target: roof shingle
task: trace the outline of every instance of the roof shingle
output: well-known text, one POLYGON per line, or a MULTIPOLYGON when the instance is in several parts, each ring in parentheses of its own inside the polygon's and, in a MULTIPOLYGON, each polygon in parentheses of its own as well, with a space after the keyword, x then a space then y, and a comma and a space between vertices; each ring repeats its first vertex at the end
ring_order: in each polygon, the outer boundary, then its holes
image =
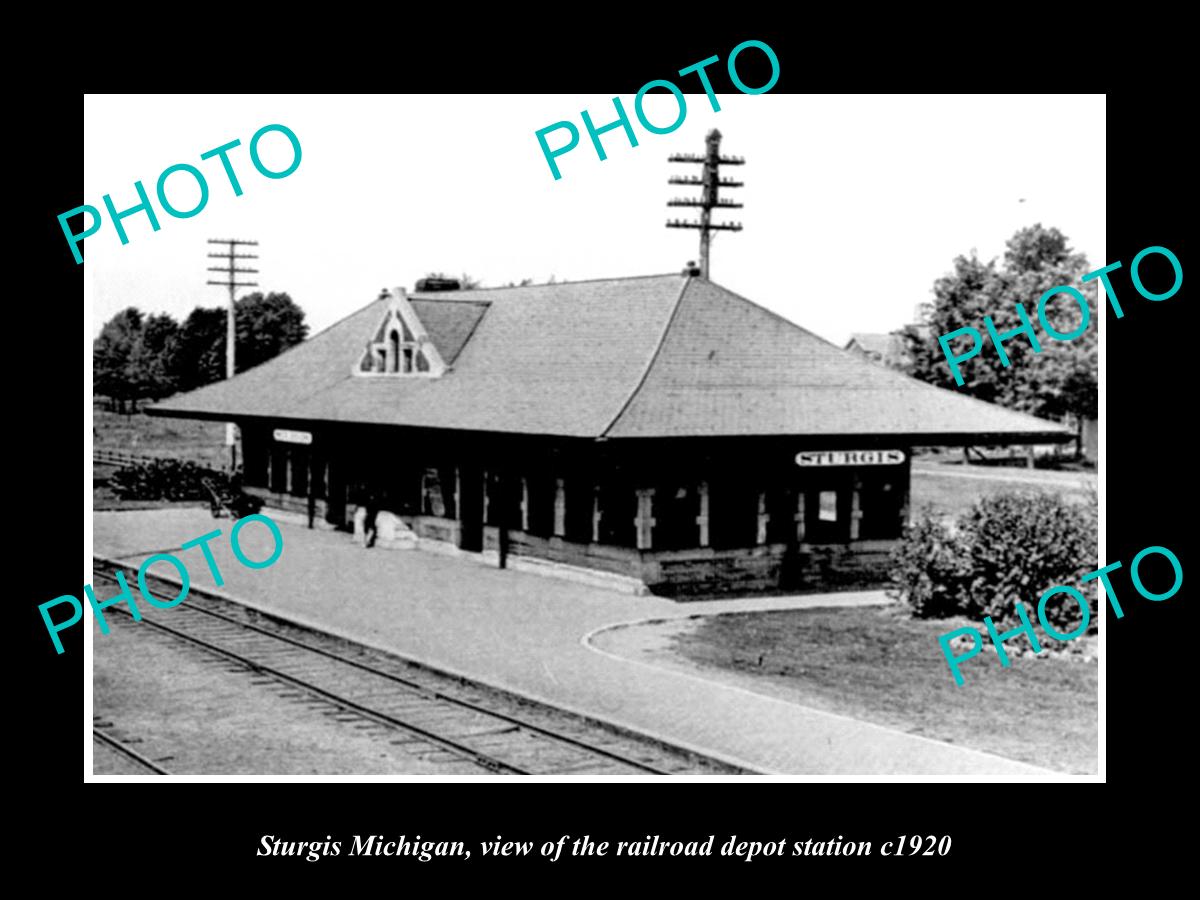
POLYGON ((749 435, 976 435, 1060 438, 1070 433, 1060 425, 968 398, 875 366, 709 281, 678 275, 657 276, 409 296, 414 309, 451 369, 441 377, 356 378, 351 371, 388 303, 381 298, 278 357, 231 379, 164 400, 151 411, 174 416, 258 416, 313 421, 350 421, 463 430, 619 438, 749 435))

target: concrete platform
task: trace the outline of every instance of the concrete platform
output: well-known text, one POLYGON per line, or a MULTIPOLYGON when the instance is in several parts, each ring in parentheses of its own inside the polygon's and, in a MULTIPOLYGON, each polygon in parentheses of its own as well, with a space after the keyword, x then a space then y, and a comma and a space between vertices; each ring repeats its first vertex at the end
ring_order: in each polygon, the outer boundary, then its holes
MULTIPOLYGON (((284 538, 283 556, 269 569, 252 570, 235 561, 227 540, 232 523, 196 508, 147 511, 97 513, 94 518, 94 552, 126 561, 134 571, 149 554, 170 549, 220 527, 223 536, 210 543, 228 595, 266 611, 572 710, 603 719, 767 773, 789 775, 963 777, 1003 780, 1061 779, 1065 776, 1026 764, 804 707, 705 677, 660 668, 598 652, 584 642, 589 633, 620 622, 742 611, 886 603, 882 591, 680 603, 652 596, 636 596, 525 571, 499 570, 472 559, 411 550, 365 549, 345 534, 311 530, 286 521, 278 523, 284 538)), ((265 525, 250 523, 239 536, 248 557, 262 560, 270 554, 271 540, 265 525)), ((197 585, 215 586, 199 547, 179 553, 197 585)))

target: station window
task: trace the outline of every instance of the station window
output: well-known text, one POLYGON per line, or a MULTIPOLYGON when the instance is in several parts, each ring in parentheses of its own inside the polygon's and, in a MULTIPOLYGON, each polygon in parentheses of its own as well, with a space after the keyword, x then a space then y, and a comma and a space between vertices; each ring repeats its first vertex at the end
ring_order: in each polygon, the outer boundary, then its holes
POLYGON ((564 539, 576 543, 591 543, 593 534, 593 517, 595 510, 594 488, 590 477, 577 471, 571 471, 564 475, 564 539))
POLYGON ((635 520, 637 513, 637 497, 633 486, 619 480, 603 481, 599 487, 599 543, 613 546, 630 547, 636 546, 636 533, 635 520))
POLYGON ((446 513, 446 505, 444 500, 442 487, 437 469, 426 469, 423 474, 422 495, 422 514, 440 517, 444 517, 446 513))
POLYGON ((456 518, 455 498, 456 472, 454 467, 428 468, 424 470, 422 488, 422 510, 425 515, 448 518, 456 518))
POLYGON ((326 469, 327 463, 324 455, 318 447, 314 446, 311 451, 312 456, 311 469, 311 492, 315 499, 323 499, 326 495, 326 469))
POLYGON ((859 539, 891 539, 899 537, 902 529, 901 516, 903 497, 899 486, 889 480, 881 483, 865 486, 861 499, 863 516, 860 522, 859 539))
POLYGON ((710 546, 716 549, 727 549, 753 547, 757 542, 758 502, 758 490, 739 481, 714 478, 709 483, 709 532, 710 546))
POLYGON ((656 549, 686 549, 699 547, 699 527, 697 523, 699 512, 699 494, 688 485, 678 484, 661 487, 655 494, 652 503, 652 509, 655 520, 653 535, 653 544, 656 549))
MULTIPOLYGON (((553 535, 556 491, 557 485, 556 480, 543 472, 535 475, 526 476, 525 481, 528 506, 525 517, 528 524, 526 534, 547 538, 553 535)), ((519 526, 521 518, 515 519, 519 526)))
POLYGON ((294 496, 306 496, 308 492, 309 453, 305 447, 293 447, 288 455, 291 476, 288 488, 290 494, 294 496))
POLYGON ((498 473, 491 471, 485 473, 486 508, 487 512, 486 524, 492 526, 502 526, 512 530, 519 530, 521 523, 521 494, 519 481, 510 476, 501 477, 498 473))
POLYGON ((806 526, 805 542, 812 544, 840 544, 849 541, 850 490, 843 488, 831 490, 814 490, 806 494, 806 526))
POLYGON ((270 449, 267 438, 259 432, 243 431, 243 476, 245 484, 257 487, 267 487, 267 480, 268 460, 270 449))
POLYGON ((269 451, 270 467, 269 489, 275 493, 286 493, 288 488, 287 477, 288 454, 285 448, 278 444, 274 444, 269 451))
POLYGON ((795 490, 769 486, 766 491, 767 533, 767 543, 787 543, 792 541, 796 534, 796 509, 797 503, 795 490))

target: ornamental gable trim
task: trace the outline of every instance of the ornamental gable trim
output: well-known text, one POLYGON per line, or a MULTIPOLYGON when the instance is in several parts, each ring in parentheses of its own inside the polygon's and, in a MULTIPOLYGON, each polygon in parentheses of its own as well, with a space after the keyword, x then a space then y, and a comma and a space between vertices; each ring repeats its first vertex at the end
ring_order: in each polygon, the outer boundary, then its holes
POLYGON ((403 287, 398 287, 383 295, 389 301, 383 318, 372 332, 353 370, 355 376, 412 377, 438 378, 445 373, 447 366, 409 301, 403 287))

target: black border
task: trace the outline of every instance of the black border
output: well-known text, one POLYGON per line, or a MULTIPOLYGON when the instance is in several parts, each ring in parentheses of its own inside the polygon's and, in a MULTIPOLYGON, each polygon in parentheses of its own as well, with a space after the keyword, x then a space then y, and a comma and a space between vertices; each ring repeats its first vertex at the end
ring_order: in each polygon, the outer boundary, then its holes
MULTIPOLYGON (((948 860, 882 864, 871 858, 868 869, 936 889, 948 866, 974 873, 972 885, 1002 876, 1020 890, 1036 888, 1041 873, 1059 880, 1093 864, 1098 843, 1141 844, 1136 822, 1113 837, 1095 786, 970 784, 624 785, 437 784, 377 785, 206 785, 201 789, 82 786, 81 628, 68 634, 63 658, 49 648, 35 603, 77 589, 83 555, 64 538, 64 524, 78 497, 75 409, 81 401, 78 370, 48 361, 66 358, 58 340, 81 298, 83 269, 72 264, 54 216, 79 204, 80 93, 65 91, 27 99, 24 121, 38 124, 38 140, 19 226, 32 228, 37 276, 20 303, 19 328, 8 348, 15 356, 9 439, 21 456, 11 471, 25 578, 14 602, 22 610, 26 660, 11 684, 21 703, 20 769, 45 789, 21 820, 35 835, 62 831, 67 818, 115 849, 137 835, 139 874, 186 869, 191 883, 231 885, 231 873, 245 873, 272 888, 279 880, 339 884, 360 869, 345 858, 314 863, 253 857, 262 833, 312 840, 361 833, 444 835, 466 841, 495 835, 539 841, 569 833, 623 840, 657 832, 678 839, 713 834, 763 840, 834 835, 879 841, 904 833, 953 834, 954 850, 948 860)), ((1090 73, 1079 45, 1069 43, 1061 66, 1028 48, 1033 37, 998 24, 990 41, 917 44, 901 34, 880 39, 891 23, 872 19, 862 25, 877 36, 867 41, 818 27, 679 27, 658 38, 632 27, 621 37, 576 33, 550 40, 412 33, 396 46, 325 52, 326 67, 345 61, 343 84, 333 85, 321 71, 296 74, 288 90, 508 91, 631 94, 643 83, 754 37, 771 43, 782 63, 778 91, 1005 89, 1102 90, 1111 79, 1090 73)), ((1150 543, 1170 547, 1189 571, 1183 527, 1191 456, 1184 291, 1162 304, 1142 301, 1117 277, 1126 318, 1107 317, 1107 561, 1125 560, 1150 543)), ((1185 589, 1161 604, 1141 600, 1117 577, 1126 617, 1107 626, 1108 780, 1145 796, 1184 769, 1180 726, 1187 724, 1185 589)), ((1128 260, 1149 244, 1170 247, 1187 269, 1182 221, 1186 142, 1172 135, 1181 102, 1162 86, 1108 94, 1108 261, 1128 260)), ((783 860, 614 861, 610 858, 548 864, 576 875, 601 867, 647 878, 663 869, 747 887, 764 867, 782 875, 783 860)), ((279 89, 264 77, 231 70, 217 77, 168 73, 148 87, 162 91, 279 89)), ((1106 138, 1099 127, 1073 117, 1065 100, 1063 133, 1028 136, 1049 154, 1069 154, 1106 138)), ((372 874, 431 874, 442 883, 454 877, 448 865, 398 869, 399 860, 366 861, 372 874)), ((861 872, 862 859, 788 862, 788 873, 861 872)), ((472 864, 470 873, 552 872, 537 858, 472 864)), ((119 851, 109 865, 120 868, 133 863, 119 851)))

